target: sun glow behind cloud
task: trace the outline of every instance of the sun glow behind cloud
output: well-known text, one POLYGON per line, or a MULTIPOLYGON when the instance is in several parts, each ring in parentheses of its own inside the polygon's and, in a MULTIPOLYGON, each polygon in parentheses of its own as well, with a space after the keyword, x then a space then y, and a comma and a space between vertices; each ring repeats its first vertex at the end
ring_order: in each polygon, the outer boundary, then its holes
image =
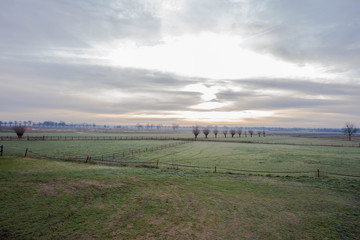
POLYGON ((97 43, 92 44, 94 48, 100 53, 99 59, 107 59, 109 63, 115 66, 140 68, 170 72, 185 76, 210 78, 211 79, 236 79, 256 77, 287 77, 293 78, 297 77, 308 78, 315 76, 319 78, 329 76, 324 67, 313 65, 298 65, 277 59, 273 56, 254 52, 242 45, 243 41, 241 37, 228 34, 218 34, 207 32, 203 32, 198 34, 178 36, 177 37, 165 36, 162 42, 155 45, 147 46, 138 45, 134 42, 128 41, 114 41, 110 43, 103 44, 97 43))
POLYGON ((259 121, 264 118, 271 117, 277 115, 273 112, 268 111, 250 110, 244 111, 235 111, 231 112, 217 111, 175 111, 161 112, 153 114, 145 112, 133 113, 124 115, 108 114, 103 114, 98 116, 101 117, 113 118, 134 119, 146 119, 150 118, 157 119, 177 119, 181 120, 185 123, 210 123, 214 124, 229 123, 245 123, 250 120, 255 120, 259 121))
POLYGON ((193 122, 238 122, 242 125, 258 123, 258 119, 263 119, 264 125, 332 126, 337 128, 340 121, 359 121, 358 105, 359 97, 359 23, 359 1, 317 1, 311 4, 303 4, 296 1, 279 0, 276 5, 268 1, 232 0, 214 0, 194 1, 190 0, 78 1, 7 1, 2 4, 0 46, 0 79, 2 85, 0 97, 2 121, 26 118, 33 120, 93 121, 119 123, 166 123, 178 122, 189 125, 193 122))

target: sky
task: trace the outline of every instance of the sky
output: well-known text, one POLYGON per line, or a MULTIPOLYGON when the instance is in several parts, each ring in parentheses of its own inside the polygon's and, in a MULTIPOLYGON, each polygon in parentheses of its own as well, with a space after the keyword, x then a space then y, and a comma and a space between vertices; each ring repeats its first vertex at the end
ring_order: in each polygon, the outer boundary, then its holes
POLYGON ((139 124, 223 125, 283 127, 342 128, 345 122, 352 122, 360 126, 360 0, 302 0, 296 1, 278 0, 47 0, 0 0, 0 121, 16 120, 82 122, 101 124, 139 124))

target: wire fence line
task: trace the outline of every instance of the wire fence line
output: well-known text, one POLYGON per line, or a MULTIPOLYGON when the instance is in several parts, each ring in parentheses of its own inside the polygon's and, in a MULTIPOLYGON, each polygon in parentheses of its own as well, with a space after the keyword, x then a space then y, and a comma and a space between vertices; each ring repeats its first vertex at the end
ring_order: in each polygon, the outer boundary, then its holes
MULTIPOLYGON (((93 156, 87 155, 83 157, 73 156, 59 156, 39 153, 27 148, 25 150, 18 147, 12 147, 24 152, 24 154, 20 156, 38 158, 55 159, 67 161, 80 162, 94 164, 99 164, 117 166, 129 166, 149 168, 157 168, 174 169, 181 170, 179 169, 187 170, 191 169, 193 170, 211 172, 239 173, 258 174, 271 174, 302 175, 307 175, 321 177, 327 177, 332 176, 341 177, 360 178, 360 175, 322 171, 319 170, 321 169, 301 171, 286 171, 264 170, 239 169, 235 168, 230 168, 219 165, 207 166, 196 165, 165 162, 157 160, 155 161, 139 161, 136 157, 135 153, 145 153, 145 150, 133 151, 132 155, 127 155, 123 154, 119 156, 114 153, 108 154, 112 157, 104 157, 104 155, 97 155, 93 156)), ((150 151, 159 151, 178 146, 188 142, 177 142, 179 143, 166 144, 155 147, 150 151)))
POLYGON ((359 145, 355 144, 328 144, 306 143, 299 143, 277 142, 273 142, 261 141, 253 140, 253 141, 238 139, 214 139, 192 138, 170 137, 160 136, 156 137, 132 136, 113 136, 115 137, 107 136, 27 136, 19 139, 18 137, 10 136, 0 136, 0 141, 86 141, 105 140, 109 141, 116 140, 147 140, 168 141, 173 140, 171 141, 206 142, 233 143, 256 144, 282 145, 308 146, 338 147, 347 147, 351 148, 358 147, 360 148, 360 142, 359 145))

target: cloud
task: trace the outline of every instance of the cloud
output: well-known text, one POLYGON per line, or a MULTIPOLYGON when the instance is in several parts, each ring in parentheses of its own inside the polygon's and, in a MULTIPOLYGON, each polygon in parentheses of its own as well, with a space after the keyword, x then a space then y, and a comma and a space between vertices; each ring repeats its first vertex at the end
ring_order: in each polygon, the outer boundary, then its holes
POLYGON ((0 95, 1 111, 26 111, 38 109, 66 109, 83 112, 105 114, 114 113, 123 114, 142 111, 161 111, 177 109, 181 110, 197 103, 201 97, 201 93, 178 91, 189 84, 193 84, 196 80, 185 78, 170 74, 133 69, 126 69, 100 66, 45 63, 13 63, 2 62, 0 68, 3 93, 0 95))
POLYGON ((234 26, 240 33, 255 36, 249 38, 248 45, 257 51, 268 52, 288 61, 294 62, 298 64, 317 63, 331 66, 332 71, 341 72, 354 71, 358 73, 354 68, 360 64, 360 18, 358 12, 360 5, 359 1, 354 0, 344 1, 327 1, 323 0, 319 1, 302 1, 292 2, 284 0, 263 3, 261 8, 258 3, 250 4, 247 16, 242 16, 250 18, 247 23, 241 16, 238 22, 234 26))
POLYGON ((336 83, 326 83, 310 82, 306 80, 282 79, 248 79, 244 80, 233 81, 227 84, 232 87, 218 93, 217 98, 219 101, 232 103, 224 110, 228 111, 249 110, 254 109, 277 112, 291 112, 295 117, 301 117, 303 112, 312 112, 314 119, 320 115, 335 114, 341 115, 347 113, 346 116, 354 120, 360 116, 360 114, 355 110, 360 99, 358 92, 359 88, 359 84, 336 83))
POLYGON ((357 12, 360 6, 358 0, 338 1, 295 1, 210 0, 152 1, 138 0, 108 1, 92 0, 69 1, 13 0, 2 4, 0 14, 0 79, 1 83, 0 115, 12 120, 16 117, 31 116, 43 120, 51 116, 56 120, 64 119, 86 121, 92 119, 118 121, 122 118, 128 121, 198 121, 227 120, 244 123, 246 119, 257 124, 295 123, 300 124, 321 124, 326 120, 328 125, 335 126, 340 121, 356 121, 360 113, 355 110, 359 101, 360 59, 360 18, 357 12), (259 118, 252 117, 251 113, 257 113, 259 118))

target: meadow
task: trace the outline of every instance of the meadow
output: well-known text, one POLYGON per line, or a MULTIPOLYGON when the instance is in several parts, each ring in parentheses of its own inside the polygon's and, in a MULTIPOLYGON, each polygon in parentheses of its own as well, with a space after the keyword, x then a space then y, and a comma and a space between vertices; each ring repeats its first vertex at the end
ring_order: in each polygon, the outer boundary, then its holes
POLYGON ((291 172, 316 174, 318 169, 323 173, 333 173, 348 175, 360 176, 360 147, 358 147, 359 137, 350 142, 346 140, 346 136, 338 135, 315 134, 299 135, 294 134, 286 135, 280 135, 270 134, 266 137, 226 137, 222 136, 205 138, 199 136, 196 142, 190 133, 147 134, 135 133, 115 133, 111 134, 103 133, 96 135, 89 133, 48 133, 46 141, 27 141, 26 136, 41 136, 41 133, 30 133, 22 138, 25 140, 0 141, 0 145, 4 145, 4 156, 24 156, 27 148, 29 150, 26 156, 70 159, 86 159, 88 155, 97 163, 105 163, 108 159, 112 162, 130 162, 153 163, 158 162, 157 166, 179 165, 177 167, 186 166, 191 169, 191 166, 215 171, 215 166, 217 171, 241 170, 273 173, 282 172, 286 174, 291 172), (88 140, 70 140, 78 137, 87 137, 88 140), (136 138, 140 140, 125 140, 125 138, 136 138), (154 140, 141 140, 143 138, 154 138, 154 140))
POLYGON ((359 181, 355 179, 296 177, 249 176, 234 174, 204 173, 163 169, 154 169, 93 165, 55 160, 7 157, 0 159, 1 199, 0 230, 2 239, 192 239, 358 239, 360 232, 360 212, 359 181))
MULTIPOLYGON (((242 142, 230 142, 236 139, 217 137, 218 142, 206 141, 202 136, 197 141, 161 140, 63 140, 27 141, 25 136, 24 140, 0 141, 4 148, 4 156, 0 158, 0 229, 1 239, 232 239, 360 239, 360 178, 330 175, 323 172, 332 172, 358 176, 360 172, 360 148, 352 145, 359 143, 357 137, 350 144, 343 136, 289 135, 274 135, 263 138, 241 138, 242 142), (142 165, 113 166, 80 162, 63 161, 58 159, 83 158, 90 155, 93 163, 120 162, 159 162, 159 168, 142 165), (300 170, 313 172, 313 174, 299 173, 275 173, 300 170), (261 171, 253 173, 225 169, 240 169, 261 171), (178 167, 184 165, 199 166, 204 168, 178 167), (315 175, 317 169, 321 170, 320 178, 315 175), (22 157, 27 147, 28 157, 22 157), (262 170, 275 172, 269 175, 262 170), (260 140, 267 143, 261 145, 260 140)), ((141 133, 101 134, 88 133, 47 133, 47 136, 99 136, 104 137, 145 136, 141 133)), ((191 138, 189 133, 168 133, 159 135, 150 134, 154 137, 191 138)), ((42 137, 43 133, 26 133, 42 137)))

